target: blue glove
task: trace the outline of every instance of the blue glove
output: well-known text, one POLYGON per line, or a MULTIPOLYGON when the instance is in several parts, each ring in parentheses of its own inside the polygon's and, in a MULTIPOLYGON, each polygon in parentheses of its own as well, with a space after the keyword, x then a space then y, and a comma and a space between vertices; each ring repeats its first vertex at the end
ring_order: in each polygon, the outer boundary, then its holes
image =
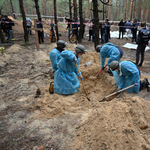
POLYGON ((134 86, 138 86, 138 83, 134 83, 134 86))
POLYGON ((116 92, 119 93, 119 91, 123 88, 119 87, 118 88, 116 92))
POLYGON ((73 60, 75 64, 76 62, 77 64, 77 60, 78 60, 76 56, 75 56, 73 60))

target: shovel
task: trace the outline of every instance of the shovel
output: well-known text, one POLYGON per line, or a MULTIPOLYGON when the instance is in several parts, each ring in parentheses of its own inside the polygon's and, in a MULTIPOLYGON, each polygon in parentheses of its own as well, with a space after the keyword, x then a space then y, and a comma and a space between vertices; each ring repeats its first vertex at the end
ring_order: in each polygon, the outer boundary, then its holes
POLYGON ((98 102, 101 102, 105 99, 109 97, 119 93, 123 91, 132 87, 134 87, 134 84, 132 85, 120 90, 121 91, 115 92, 105 97, 100 101, 98 102))
POLYGON ((92 62, 87 62, 87 63, 83 65, 78 65, 81 66, 91 66, 92 64, 92 62))
POLYGON ((107 66, 106 64, 105 67, 99 71, 95 77, 97 77, 107 66))
MULTIPOLYGON (((85 91, 84 85, 82 80, 81 80, 84 91, 86 95, 86 97, 88 100, 89 102, 90 100, 87 96, 86 89, 85 91)), ((78 67, 77 63, 75 63, 76 65, 77 71, 78 69, 79 76, 81 79, 81 75, 79 70, 78 67)))

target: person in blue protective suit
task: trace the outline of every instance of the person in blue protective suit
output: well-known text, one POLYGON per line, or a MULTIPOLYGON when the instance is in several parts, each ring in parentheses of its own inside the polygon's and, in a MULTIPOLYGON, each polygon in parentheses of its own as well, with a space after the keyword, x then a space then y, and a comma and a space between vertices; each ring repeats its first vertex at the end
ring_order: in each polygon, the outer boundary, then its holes
MULTIPOLYGON (((79 67, 80 57, 83 56, 81 55, 86 53, 86 50, 84 46, 80 45, 78 45, 75 49, 75 51, 74 52, 70 51, 64 51, 60 53, 61 58, 59 62, 58 63, 58 68, 56 72, 55 73, 54 79, 54 83, 52 82, 51 81, 49 90, 50 94, 55 93, 66 95, 72 94, 76 93, 79 87, 79 82, 77 76, 79 76, 78 71, 76 67, 76 62, 79 67)), ((80 72, 81 76, 81 80, 83 80, 83 77, 81 73, 80 72)))
POLYGON ((100 52, 101 62, 101 68, 104 69, 105 62, 106 58, 109 58, 108 62, 107 63, 107 64, 109 68, 107 72, 110 73, 111 77, 112 75, 110 68, 110 63, 115 60, 117 61, 121 61, 120 60, 123 54, 123 51, 118 47, 112 43, 108 42, 110 43, 107 43, 101 47, 100 45, 97 45, 96 50, 98 52, 100 52))
POLYGON ((139 70, 135 64, 133 62, 129 61, 123 61, 120 63, 117 61, 112 61, 110 65, 110 67, 112 71, 115 83, 116 83, 118 87, 117 92, 121 91, 120 90, 125 88, 131 85, 135 85, 134 86, 128 89, 126 89, 127 92, 132 93, 138 93, 138 92, 146 87, 147 88, 149 87, 149 83, 147 78, 146 78, 142 81, 140 81, 140 74, 139 70))
POLYGON ((50 55, 50 60, 52 64, 53 72, 51 76, 52 80, 54 78, 54 74, 55 72, 58 68, 58 63, 61 57, 61 55, 60 57, 61 52, 65 50, 64 48, 66 47, 67 43, 65 41, 61 40, 60 39, 57 43, 57 47, 56 47, 50 52, 49 57, 50 55))

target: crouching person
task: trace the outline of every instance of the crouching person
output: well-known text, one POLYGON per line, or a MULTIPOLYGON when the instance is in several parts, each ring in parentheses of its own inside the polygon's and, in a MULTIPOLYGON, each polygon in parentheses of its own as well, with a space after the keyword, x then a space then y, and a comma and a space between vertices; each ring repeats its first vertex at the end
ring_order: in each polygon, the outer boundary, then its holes
POLYGON ((110 69, 112 70, 113 74, 114 80, 118 87, 117 92, 121 91, 120 90, 132 85, 134 85, 134 86, 128 89, 126 89, 127 92, 132 93, 137 93, 141 90, 145 88, 148 88, 149 83, 147 78, 146 78, 142 81, 140 81, 140 72, 136 65, 133 62, 129 61, 123 61, 120 63, 117 61, 112 61, 110 65, 110 69))
MULTIPOLYGON (((84 46, 80 45, 78 45, 75 49, 75 51, 74 52, 70 51, 64 51, 60 53, 61 58, 59 62, 58 63, 58 68, 56 72, 55 71, 54 82, 55 83, 51 82, 50 85, 49 91, 52 95, 53 91, 55 93, 66 95, 72 94, 76 93, 79 87, 79 83, 80 84, 78 79, 77 76, 79 77, 78 71, 76 67, 76 62, 79 67, 80 57, 83 56, 81 55, 86 53, 86 50, 84 46)), ((81 77, 82 81, 83 79, 83 77, 80 71, 81 77)))
POLYGON ((110 65, 112 61, 120 61, 121 58, 123 54, 123 51, 118 47, 112 43, 108 43, 106 44, 101 47, 101 45, 97 45, 96 50, 98 52, 100 52, 101 64, 101 68, 104 69, 105 62, 106 58, 109 58, 107 64, 107 65, 109 68, 107 72, 112 76, 112 73, 110 69, 110 65))

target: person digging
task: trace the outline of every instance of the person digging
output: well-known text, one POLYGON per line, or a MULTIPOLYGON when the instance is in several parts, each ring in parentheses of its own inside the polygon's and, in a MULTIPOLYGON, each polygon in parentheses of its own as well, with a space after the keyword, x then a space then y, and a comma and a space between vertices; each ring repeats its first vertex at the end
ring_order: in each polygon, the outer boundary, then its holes
POLYGON ((72 94, 76 93, 79 87, 79 83, 80 84, 78 79, 77 76, 83 80, 83 76, 82 76, 81 71, 79 76, 78 70, 80 61, 80 57, 87 52, 84 46, 82 45, 78 45, 75 49, 75 51, 74 52, 70 51, 64 51, 60 53, 61 58, 58 63, 58 68, 56 72, 55 71, 54 82, 51 82, 50 85, 49 90, 50 94, 56 93, 66 95, 72 94), (77 63, 77 68, 76 66, 77 63))
POLYGON ((109 68, 107 71, 108 74, 109 72, 110 76, 113 76, 112 71, 111 73, 110 66, 111 62, 115 60, 115 61, 119 61, 120 63, 120 60, 123 54, 123 51, 118 47, 112 43, 109 42, 102 46, 101 45, 97 45, 96 50, 98 52, 100 52, 101 64, 101 68, 104 69, 105 67, 104 68, 106 58, 109 58, 107 64, 107 65, 109 68))
POLYGON ((58 63, 61 57, 60 55, 62 51, 64 51, 67 44, 65 41, 61 40, 60 39, 57 43, 57 47, 56 47, 50 52, 49 57, 50 55, 50 60, 52 64, 53 72, 51 75, 51 79, 54 79, 54 75, 56 71, 58 68, 58 63))
POLYGON ((149 83, 147 78, 146 78, 142 81, 140 81, 140 74, 139 70, 135 64, 133 62, 129 61, 123 61, 120 63, 117 61, 112 61, 110 65, 110 69, 111 69, 113 74, 114 80, 118 87, 116 92, 120 93, 118 92, 122 89, 123 89, 132 85, 134 85, 133 87, 126 89, 127 92, 132 93, 137 93, 141 90, 145 88, 147 88, 147 91, 149 87, 149 83))

